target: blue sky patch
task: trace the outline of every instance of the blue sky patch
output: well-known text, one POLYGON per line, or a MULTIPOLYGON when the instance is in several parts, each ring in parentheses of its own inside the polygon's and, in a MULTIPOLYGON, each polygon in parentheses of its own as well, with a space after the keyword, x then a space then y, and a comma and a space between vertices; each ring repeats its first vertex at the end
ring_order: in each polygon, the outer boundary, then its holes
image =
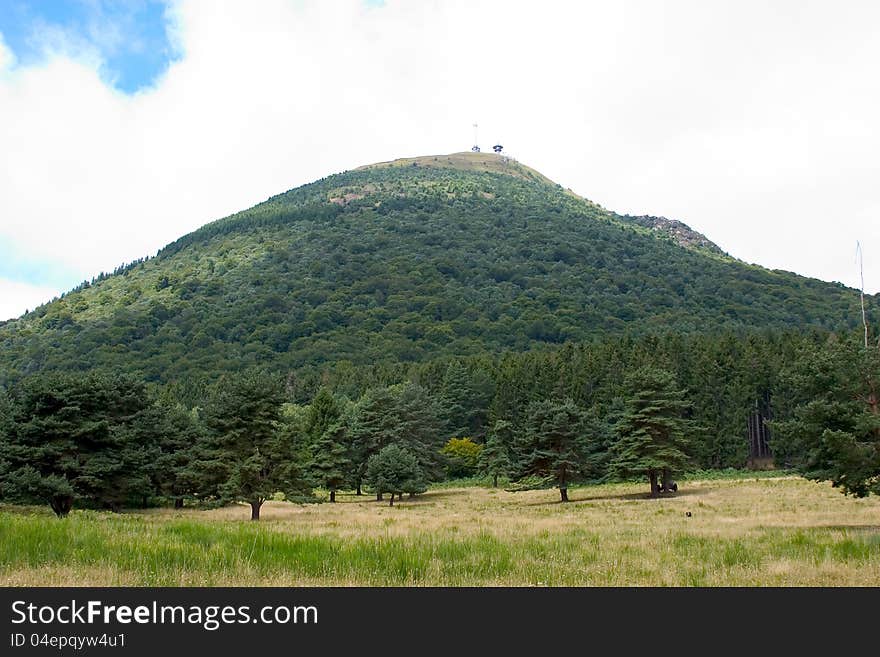
POLYGON ((92 53, 102 60, 102 74, 109 83, 123 92, 133 93, 152 84, 178 56, 168 38, 166 26, 166 3, 159 0, 4 0, 0 17, 0 33, 20 65, 26 66, 38 64, 45 59, 47 53, 58 50, 72 54, 92 53))

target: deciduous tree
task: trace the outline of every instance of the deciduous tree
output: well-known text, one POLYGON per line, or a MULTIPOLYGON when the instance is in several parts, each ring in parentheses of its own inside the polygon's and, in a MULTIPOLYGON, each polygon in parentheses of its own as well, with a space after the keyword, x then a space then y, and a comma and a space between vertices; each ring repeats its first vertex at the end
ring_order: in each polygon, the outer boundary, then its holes
POLYGON ((450 438, 439 452, 447 458, 447 475, 452 478, 471 476, 475 473, 482 448, 482 446, 465 437, 466 438, 450 438))

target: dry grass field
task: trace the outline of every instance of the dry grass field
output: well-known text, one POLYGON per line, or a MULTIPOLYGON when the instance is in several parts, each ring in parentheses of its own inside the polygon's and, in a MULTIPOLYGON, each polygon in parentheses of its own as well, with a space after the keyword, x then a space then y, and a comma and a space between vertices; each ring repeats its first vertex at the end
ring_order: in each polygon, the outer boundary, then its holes
POLYGON ((682 482, 678 495, 652 501, 644 496, 646 485, 613 484, 572 489, 570 504, 559 504, 556 490, 516 492, 473 487, 438 489, 391 507, 362 496, 340 495, 338 504, 301 505, 268 501, 259 524, 248 521, 249 508, 242 506, 211 510, 160 510, 119 514, 81 511, 60 522, 44 509, 0 507, 0 585, 279 585, 628 586, 633 585, 696 586, 880 586, 880 499, 849 499, 827 485, 792 477, 742 476, 742 478, 682 482))

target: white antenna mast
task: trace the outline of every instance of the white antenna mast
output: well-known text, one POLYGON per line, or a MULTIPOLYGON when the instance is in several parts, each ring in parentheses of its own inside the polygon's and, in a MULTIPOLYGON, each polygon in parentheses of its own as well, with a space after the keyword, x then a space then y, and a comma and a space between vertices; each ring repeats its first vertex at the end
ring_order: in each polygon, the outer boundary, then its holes
POLYGON ((478 144, 478 124, 474 122, 473 126, 474 130, 474 144, 471 150, 475 153, 480 153, 480 148, 478 144))
POLYGON ((861 285, 860 292, 861 308, 864 330, 864 340, 865 348, 868 349, 868 325, 866 315, 864 293, 863 255, 863 251, 858 240, 856 253, 859 261, 860 273, 860 281, 861 285))

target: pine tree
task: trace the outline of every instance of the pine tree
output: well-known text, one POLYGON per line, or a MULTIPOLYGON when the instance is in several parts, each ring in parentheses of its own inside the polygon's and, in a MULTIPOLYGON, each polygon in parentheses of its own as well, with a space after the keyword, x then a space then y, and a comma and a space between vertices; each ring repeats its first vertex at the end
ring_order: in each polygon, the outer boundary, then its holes
POLYGON ((156 493, 172 500, 175 508, 182 508, 186 499, 198 497, 200 493, 200 476, 195 466, 198 456, 197 451, 202 439, 202 430, 196 411, 190 411, 167 394, 159 399, 146 417, 144 431, 152 433, 150 459, 148 470, 156 493))
POLYGON ((689 405, 684 398, 685 393, 678 389, 674 376, 668 371, 651 367, 642 367, 627 378, 626 384, 629 391, 624 412, 615 427, 618 438, 612 449, 611 473, 622 478, 637 475, 647 476, 651 486, 651 496, 656 497, 660 491, 658 477, 662 482, 663 489, 668 491, 672 475, 690 464, 688 432, 692 429, 692 423, 684 417, 689 405))
POLYGON ((351 462, 349 458, 349 444, 347 428, 342 424, 337 423, 329 427, 312 447, 312 460, 310 464, 310 469, 318 485, 322 486, 328 490, 330 502, 336 502, 336 491, 348 482, 351 469, 351 462))
POLYGON ((787 419, 772 423, 776 436, 771 444, 777 459, 797 467, 807 478, 820 481, 829 481, 848 495, 863 497, 873 494, 880 495, 880 348, 873 346, 865 347, 858 341, 849 339, 802 350, 794 364, 785 372, 787 419))
POLYGON ((513 464, 510 457, 510 449, 513 444, 513 428, 510 422, 503 420, 497 420, 488 434, 479 457, 477 466, 480 473, 493 478, 493 487, 497 487, 499 476, 510 476, 513 470, 513 464))
POLYGON ((424 492, 427 488, 422 471, 415 456, 403 445, 394 443, 385 447, 369 459, 367 470, 366 479, 370 486, 380 493, 390 493, 389 507, 393 505, 395 493, 400 498, 404 492, 412 495, 424 492))
MULTIPOLYGON (((438 451, 441 445, 441 423, 436 403, 425 388, 410 382, 384 388, 375 388, 366 392, 357 405, 351 427, 352 449, 352 460, 354 465, 355 483, 358 487, 366 472, 366 466, 368 459, 389 444, 401 442, 416 458, 427 480, 439 480, 443 475, 443 464, 438 451)), ((382 492, 377 490, 377 499, 381 499, 382 492)))
MULTIPOLYGON (((353 478, 357 494, 361 494, 362 484, 366 475, 367 464, 370 457, 377 453, 385 446, 394 441, 397 435, 397 420, 395 396, 390 388, 374 388, 367 391, 357 403, 351 429, 353 478)), ((377 492, 377 499, 381 499, 381 492, 377 492)))
POLYGON ((86 504, 116 510, 133 498, 140 498, 149 493, 148 455, 151 448, 149 434, 144 431, 144 416, 151 403, 144 384, 130 376, 95 371, 86 375, 53 373, 36 375, 22 382, 12 391, 5 438, 0 444, 0 462, 4 471, 0 483, 4 497, 14 501, 28 502, 47 501, 58 517, 66 517, 76 500, 86 504))
POLYGON ((308 410, 306 430, 312 444, 321 438, 326 430, 339 420, 341 412, 338 402, 327 387, 322 386, 314 396, 308 410))
POLYGON ((4 494, 4 482, 9 473, 12 466, 7 459, 11 448, 10 442, 10 438, 12 419, 12 406, 11 401, 6 390, 0 387, 0 500, 3 500, 4 494))
POLYGON ((393 441, 402 443, 416 458, 424 476, 429 481, 436 481, 442 479, 444 475, 443 462, 438 450, 443 446, 440 414, 436 402, 423 386, 410 382, 391 387, 394 398, 394 411, 396 418, 396 428, 393 441))
POLYGON ((444 438, 468 436, 479 438, 483 436, 489 408, 494 389, 491 379, 482 371, 470 371, 457 359, 449 364, 444 375, 439 398, 445 429, 444 438))
POLYGON ((586 457, 588 440, 584 432, 584 413, 572 400, 560 402, 548 400, 540 402, 533 402, 529 408, 525 434, 520 443, 521 465, 523 476, 543 476, 559 488, 562 503, 568 501, 568 488, 582 473, 586 457))
POLYGON ((607 476, 610 457, 610 448, 614 441, 613 422, 612 418, 617 410, 616 406, 612 404, 610 410, 609 416, 600 418, 597 414, 596 409, 592 408, 584 413, 582 426, 586 441, 581 474, 586 481, 598 482, 607 476))
POLYGON ((254 372, 237 377, 221 379, 206 410, 206 425, 210 433, 206 457, 201 464, 208 478, 213 478, 220 499, 228 501, 243 500, 251 505, 251 520, 259 520, 261 505, 278 491, 292 497, 309 496, 312 488, 304 478, 294 443, 281 427, 281 405, 284 400, 282 385, 277 378, 264 373, 254 372))

